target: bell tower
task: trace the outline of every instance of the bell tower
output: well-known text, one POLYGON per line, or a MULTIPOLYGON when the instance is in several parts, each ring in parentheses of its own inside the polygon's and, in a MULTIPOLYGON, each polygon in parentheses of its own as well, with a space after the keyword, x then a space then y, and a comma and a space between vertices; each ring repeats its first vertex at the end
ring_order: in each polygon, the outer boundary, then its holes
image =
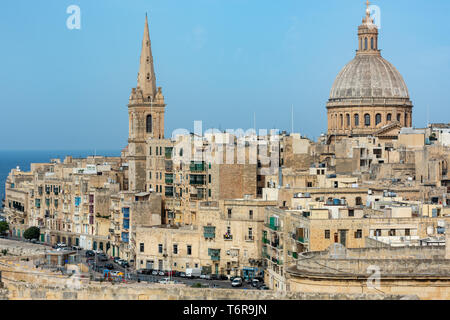
POLYGON ((137 87, 132 89, 129 99, 128 109, 129 119, 129 136, 128 143, 129 155, 128 159, 129 167, 129 191, 145 191, 146 171, 146 158, 147 154, 146 141, 149 139, 164 139, 164 117, 165 105, 161 87, 156 88, 156 80, 149 33, 148 20, 147 15, 146 16, 139 71, 137 79, 137 87))

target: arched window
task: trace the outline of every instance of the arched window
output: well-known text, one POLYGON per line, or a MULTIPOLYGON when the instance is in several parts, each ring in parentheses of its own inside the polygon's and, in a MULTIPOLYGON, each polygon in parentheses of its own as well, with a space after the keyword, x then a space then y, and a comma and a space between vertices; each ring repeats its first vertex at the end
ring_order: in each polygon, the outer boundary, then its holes
POLYGON ((365 114, 364 116, 364 120, 365 126, 370 126, 370 122, 371 120, 370 121, 370 116, 369 114, 365 114))
POLYGON ((356 127, 359 126, 359 116, 360 115, 356 114, 354 116, 354 123, 356 127))
POLYGON ((368 40, 369 39, 365 38, 365 50, 369 49, 368 48, 368 40))
POLYGON ((362 50, 363 49, 363 45, 362 38, 360 38, 360 43, 359 50, 362 50))
POLYGON ((381 114, 376 114, 376 125, 380 124, 381 122, 381 114))
POLYGON ((390 114, 387 114, 387 121, 391 121, 392 119, 392 114, 388 113, 390 114))
POLYGON ((405 113, 405 121, 404 126, 407 127, 408 127, 408 115, 409 114, 405 113))
POLYGON ((340 128, 344 127, 343 126, 343 116, 344 115, 340 114, 340 128))
POLYGON ((371 38, 371 49, 374 50, 375 49, 374 46, 374 40, 375 39, 371 38))
POLYGON ((150 74, 148 72, 147 76, 147 80, 150 80, 150 74))
POLYGON ((355 202, 357 206, 363 205, 362 204, 362 198, 360 197, 356 197, 355 202))
POLYGON ((351 123, 350 122, 350 115, 348 114, 346 114, 346 126, 349 127, 350 127, 351 123))
POLYGON ((152 131, 152 117, 151 115, 147 115, 146 124, 146 131, 147 133, 151 133, 152 131))
POLYGON ((400 122, 401 120, 401 115, 399 112, 397 115, 397 121, 400 122))

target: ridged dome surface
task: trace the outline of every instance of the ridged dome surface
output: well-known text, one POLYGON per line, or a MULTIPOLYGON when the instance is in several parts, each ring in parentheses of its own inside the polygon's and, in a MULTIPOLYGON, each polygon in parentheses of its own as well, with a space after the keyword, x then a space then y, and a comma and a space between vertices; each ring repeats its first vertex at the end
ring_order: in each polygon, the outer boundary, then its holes
POLYGON ((385 98, 391 98, 409 99, 409 95, 407 87, 401 75, 393 65, 379 55, 369 54, 371 55, 358 55, 349 63, 343 68, 336 78, 331 90, 330 96, 330 100, 338 99, 385 98))

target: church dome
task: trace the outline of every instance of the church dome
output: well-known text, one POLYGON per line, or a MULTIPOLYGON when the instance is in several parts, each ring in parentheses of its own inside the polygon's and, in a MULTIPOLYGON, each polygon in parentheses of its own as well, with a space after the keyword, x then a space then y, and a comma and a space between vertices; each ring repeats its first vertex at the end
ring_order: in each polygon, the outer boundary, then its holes
POLYGON ((409 99, 409 95, 407 87, 401 75, 394 66, 378 54, 362 54, 357 56, 343 68, 336 78, 332 87, 330 95, 330 101, 346 99, 365 99, 369 98, 378 99, 409 99))

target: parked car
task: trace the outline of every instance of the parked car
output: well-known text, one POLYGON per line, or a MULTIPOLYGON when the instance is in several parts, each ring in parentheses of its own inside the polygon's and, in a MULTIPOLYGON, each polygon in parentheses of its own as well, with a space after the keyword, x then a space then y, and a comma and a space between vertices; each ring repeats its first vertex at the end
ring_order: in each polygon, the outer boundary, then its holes
POLYGON ((140 274, 147 275, 151 275, 153 270, 151 269, 142 269, 138 270, 139 275, 140 274))
POLYGON ((158 275, 159 272, 157 270, 153 270, 151 274, 154 275, 158 275))
POLYGON ((270 290, 269 287, 268 287, 264 284, 263 284, 259 286, 258 289, 259 290, 270 290))
POLYGON ((61 243, 57 243, 56 246, 61 248, 66 247, 67 247, 67 244, 66 244, 62 242, 61 243))
POLYGON ((81 250, 83 249, 79 246, 72 246, 72 250, 78 250, 76 251, 81 250))
POLYGON ((166 276, 175 276, 175 271, 171 270, 172 271, 166 271, 164 272, 166 276))
POLYGON ((165 272, 163 271, 159 271, 158 274, 160 276, 165 276, 165 272))
POLYGON ((113 264, 109 263, 106 263, 108 264, 105 264, 105 268, 110 269, 108 270, 113 270, 114 268, 113 264))
POLYGON ((256 279, 252 279, 251 283, 252 287, 259 287, 261 283, 260 280, 256 279))
POLYGON ((96 249, 98 250, 94 250, 94 253, 98 254, 102 254, 104 252, 102 250, 96 249))
POLYGON ((122 259, 119 259, 117 262, 119 265, 125 268, 128 268, 129 267, 129 263, 126 261, 122 259))
POLYGON ((209 280, 213 279, 212 278, 210 274, 206 274, 204 279, 209 280))
POLYGON ((95 255, 95 253, 91 250, 87 250, 85 254, 87 258, 88 257, 94 257, 95 255))
POLYGON ((171 283, 171 282, 170 278, 164 278, 158 282, 161 284, 166 284, 171 283))
POLYGON ((179 276, 182 277, 186 277, 186 276, 185 272, 180 272, 179 276))
POLYGON ((118 264, 119 260, 122 260, 118 257, 114 257, 113 259, 116 264, 117 262, 118 264))
POLYGON ((222 274, 220 275, 219 276, 219 280, 228 280, 228 276, 227 276, 223 274, 222 274))
POLYGON ((123 272, 116 270, 114 271, 112 271, 110 272, 111 276, 124 276, 123 272))
POLYGON ((231 282, 232 287, 241 287, 243 283, 242 278, 238 277, 237 277, 233 279, 232 284, 231 282))
POLYGON ((217 274, 212 274, 211 276, 211 280, 220 280, 220 276, 217 274))
POLYGON ((108 261, 109 259, 105 254, 102 254, 98 255, 98 257, 99 261, 104 262, 108 261))
POLYGON ((239 276, 232 276, 228 279, 232 282, 234 279, 239 278, 242 280, 243 279, 239 276))

